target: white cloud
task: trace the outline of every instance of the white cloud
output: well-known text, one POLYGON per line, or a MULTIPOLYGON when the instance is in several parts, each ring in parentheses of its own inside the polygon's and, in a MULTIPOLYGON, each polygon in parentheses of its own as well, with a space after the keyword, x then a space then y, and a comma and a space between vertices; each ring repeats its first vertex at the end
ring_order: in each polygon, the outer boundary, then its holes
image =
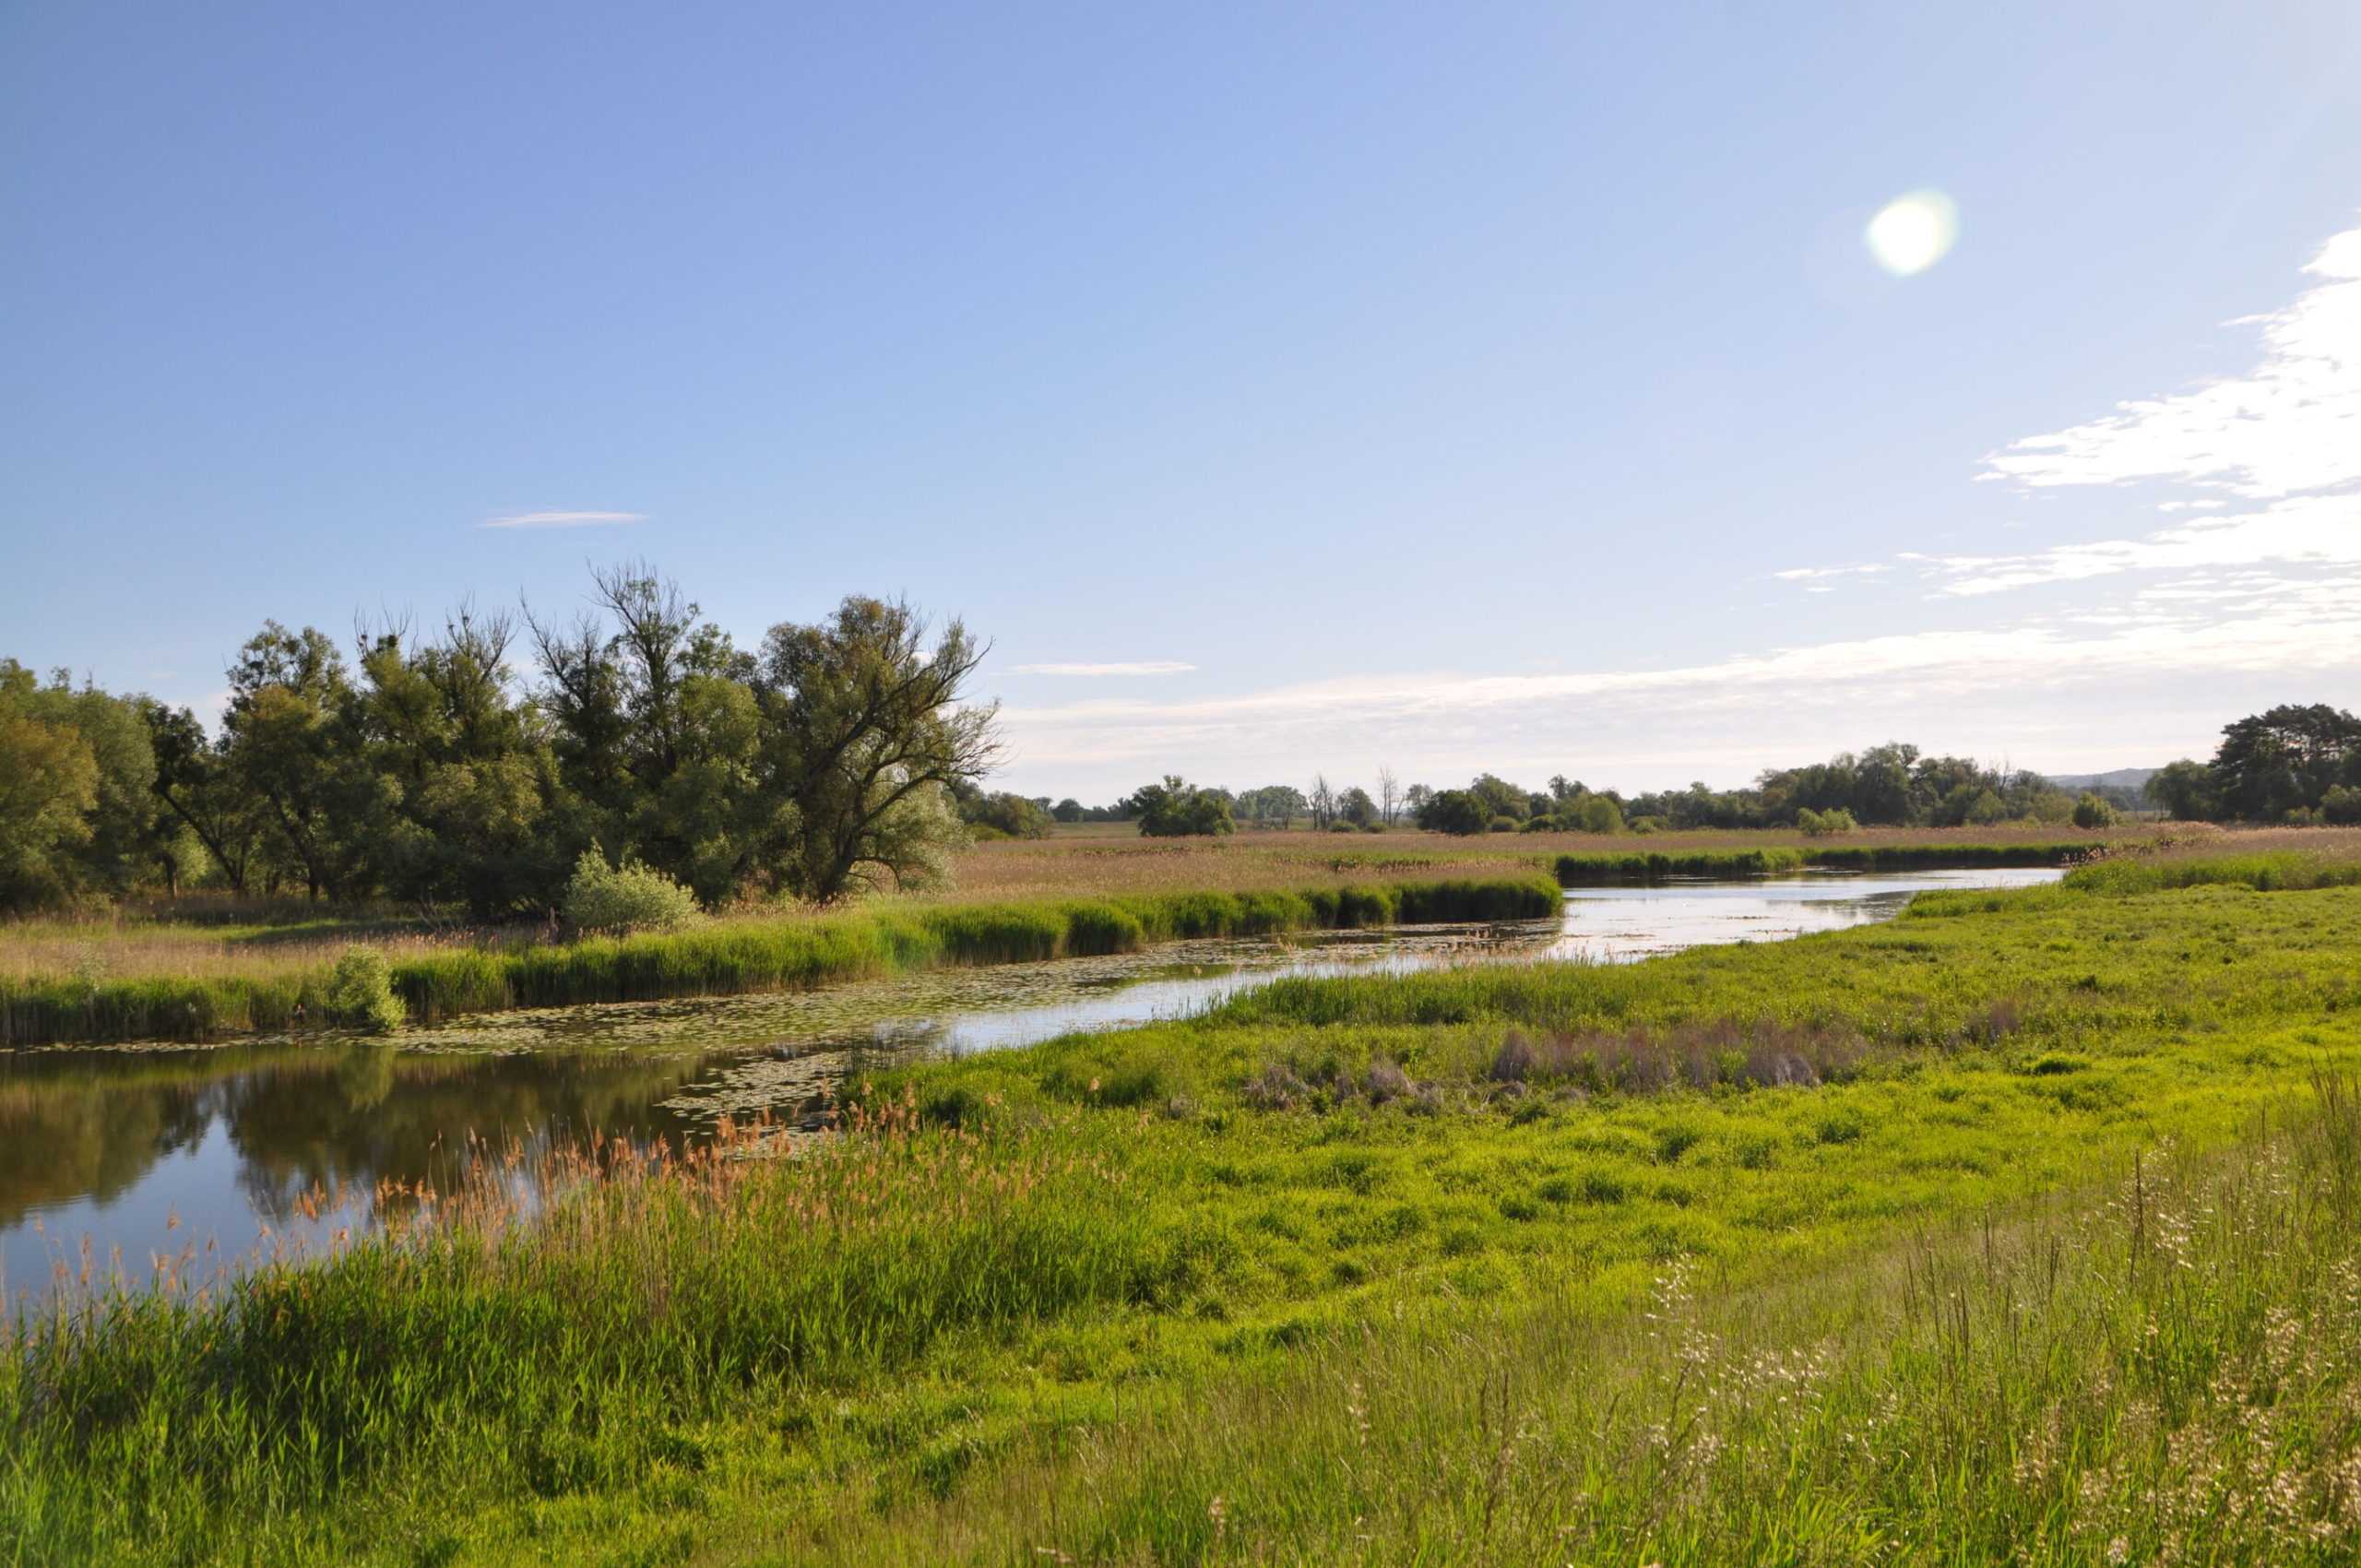
POLYGON ((1191 671, 1198 668, 1193 664, 1176 661, 1140 661, 1096 663, 1055 662, 1025 664, 1014 667, 1013 674, 1094 677, 1111 676, 1146 676, 1191 671))
POLYGON ((646 515, 606 511, 545 511, 499 516, 488 519, 476 527, 492 529, 558 529, 618 525, 645 519, 646 515))
POLYGON ((2333 489, 2361 481, 2361 228, 2331 237, 2303 270, 2326 280, 2279 311, 2232 325, 2258 324, 2266 351, 2260 363, 2246 375, 2216 381, 2187 394, 2126 403, 2111 417, 2054 434, 2026 438, 1987 458, 1991 476, 2035 487, 2125 483, 2152 478, 2201 484, 2258 500, 2333 489))
POLYGON ((1939 591, 1949 596, 1974 596, 2051 582, 2082 579, 2136 570, 2246 566, 2271 563, 2337 564, 2361 561, 2361 495, 2307 495, 2287 499, 2260 512, 2195 520, 2136 539, 2066 545, 2020 556, 1935 558, 1928 565, 1952 579, 1939 591))

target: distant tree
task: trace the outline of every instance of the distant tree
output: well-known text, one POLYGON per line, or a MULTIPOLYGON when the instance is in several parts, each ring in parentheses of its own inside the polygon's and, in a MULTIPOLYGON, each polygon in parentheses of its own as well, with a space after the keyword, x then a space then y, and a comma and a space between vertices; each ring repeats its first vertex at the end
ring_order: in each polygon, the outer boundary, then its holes
POLYGON ((1347 789, 1336 800, 1336 818, 1356 827, 1374 826, 1380 820, 1380 809, 1375 800, 1362 788, 1357 786, 1347 789))
POLYGON ((1804 808, 1797 813, 1797 826, 1805 835, 1815 837, 1839 835, 1856 830, 1858 825, 1848 811, 1839 808, 1824 813, 1804 808))
POLYGON ((1261 826, 1275 826, 1283 829, 1288 826, 1294 818, 1308 814, 1311 806, 1302 791, 1293 786, 1279 784, 1244 791, 1238 797, 1237 811, 1240 815, 1261 826))
POLYGON ((2118 819, 2115 808, 2098 794, 2085 791, 2073 805, 2071 820, 2078 828, 2095 829, 2113 826, 2118 819))
POLYGON ((1531 802, 1526 791, 1488 773, 1477 777, 1465 791, 1485 805, 1489 818, 1506 817, 1514 822, 1521 822, 1533 814, 1531 802))
POLYGON ((361 893, 373 831, 383 823, 383 797, 377 778, 366 767, 352 709, 352 691, 345 663, 331 640, 313 627, 292 633, 273 620, 243 646, 230 669, 231 695, 224 723, 223 755, 239 787, 267 808, 265 852, 302 876, 310 898, 338 897, 361 893))
POLYGON ((1590 794, 1579 801, 1560 821, 1569 820, 1582 831, 1596 834, 1612 834, 1623 832, 1625 826, 1624 818, 1616 800, 1605 794, 1590 794))
POLYGON ((2287 705, 2228 724, 2211 767, 2219 808, 2226 815, 2246 821, 2277 822, 2291 812, 2318 808, 2329 790, 2342 784, 2361 784, 2361 718, 2326 705, 2301 707, 2287 705))
POLYGON ((89 838, 89 814, 98 802, 100 771, 90 745, 67 723, 37 715, 39 689, 31 671, 12 660, 0 661, 0 908, 24 909, 67 902, 76 891, 70 852, 89 838))
POLYGON ((994 705, 963 707, 964 687, 986 652, 955 619, 927 647, 925 622, 905 603, 848 597, 828 622, 808 626, 782 623, 766 636, 761 669, 764 712, 769 719, 764 761, 796 813, 784 881, 791 892, 825 904, 872 887, 925 885, 946 872, 945 854, 965 837, 948 802, 950 788, 983 778, 998 755, 994 705))
POLYGON ((2179 759, 2158 770, 2147 782, 2147 793, 2173 818, 2190 821, 2213 820, 2220 812, 2213 772, 2205 765, 2190 759, 2179 759))
POLYGON ((959 817, 972 827, 997 837, 1036 839, 1050 837, 1054 817, 1039 802, 1007 792, 986 793, 970 784, 954 790, 959 817))
POLYGON ((191 711, 155 704, 145 708, 156 769, 152 788, 167 810, 196 838, 231 890, 242 895, 248 891, 250 871, 267 826, 266 806, 244 790, 191 711))
POLYGON ((1402 801, 1402 791, 1395 776, 1389 767, 1382 765, 1379 770, 1379 808, 1382 821, 1390 826, 1397 823, 1402 801))
POLYGON ((1052 809, 1051 814, 1056 821, 1062 824, 1079 823, 1085 819, 1085 809, 1077 800, 1070 797, 1060 801, 1052 809))
POLYGON ((1207 836, 1228 834, 1235 830, 1227 792, 1198 789, 1179 776, 1167 776, 1161 782, 1144 786, 1126 800, 1145 836, 1158 837, 1207 836))
POLYGON ((1490 828, 1494 814, 1486 802, 1470 790, 1444 790, 1431 793, 1417 806, 1416 824, 1423 829, 1466 837, 1485 833, 1490 828))
POLYGON ((1313 785, 1307 797, 1308 812, 1315 830, 1324 832, 1336 818, 1336 795, 1322 772, 1315 775, 1313 785))

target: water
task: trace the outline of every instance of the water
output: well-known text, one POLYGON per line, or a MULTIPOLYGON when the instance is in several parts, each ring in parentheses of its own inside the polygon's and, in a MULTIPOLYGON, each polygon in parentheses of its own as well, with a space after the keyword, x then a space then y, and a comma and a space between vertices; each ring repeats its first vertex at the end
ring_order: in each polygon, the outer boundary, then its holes
POLYGON ((1562 921, 1172 944, 1144 954, 931 973, 802 994, 608 1005, 490 1015, 403 1034, 400 1045, 360 1039, 262 1039, 216 1048, 0 1051, 0 1295, 45 1285, 58 1268, 145 1272, 157 1255, 188 1255, 198 1277, 258 1248, 318 1245, 369 1209, 383 1184, 446 1186, 477 1153, 602 1135, 638 1140, 696 1138, 721 1114, 809 1112, 830 1082, 869 1062, 1010 1048, 1079 1029, 1115 1028, 1187 1015, 1282 975, 1404 972, 1455 962, 1570 957, 1624 962, 1703 944, 1779 939, 1890 918, 1915 893, 1940 886, 2020 886, 2055 880, 2055 870, 1991 870, 1883 876, 1812 873, 1791 878, 1570 890, 1562 921), (350 1197, 347 1209, 319 1213, 319 1193, 350 1197))

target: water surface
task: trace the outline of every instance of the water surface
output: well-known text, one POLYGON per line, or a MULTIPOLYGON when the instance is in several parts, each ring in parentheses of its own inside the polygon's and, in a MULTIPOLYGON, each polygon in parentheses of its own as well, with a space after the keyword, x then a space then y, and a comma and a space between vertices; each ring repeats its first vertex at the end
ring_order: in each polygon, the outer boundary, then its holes
POLYGON ((1885 875, 1811 873, 1785 878, 1570 889, 1562 921, 1169 944, 1143 954, 933 972, 805 993, 587 1006, 478 1016, 384 1039, 264 1039, 215 1048, 69 1049, 0 1052, 0 1294, 46 1284, 59 1268, 145 1272, 157 1255, 189 1254, 197 1275, 259 1247, 316 1244, 374 1208, 381 1188, 445 1187, 481 1152, 609 1138, 694 1140, 723 1114, 808 1112, 831 1081, 868 1062, 1016 1047, 1067 1033, 1185 1016, 1283 975, 1402 972, 1465 961, 1633 960, 1703 944, 1774 940, 1891 918, 1913 894, 1938 886, 2022 886, 2057 879, 2053 870, 1985 870, 1885 875), (321 1194, 350 1200, 321 1217, 321 1194))

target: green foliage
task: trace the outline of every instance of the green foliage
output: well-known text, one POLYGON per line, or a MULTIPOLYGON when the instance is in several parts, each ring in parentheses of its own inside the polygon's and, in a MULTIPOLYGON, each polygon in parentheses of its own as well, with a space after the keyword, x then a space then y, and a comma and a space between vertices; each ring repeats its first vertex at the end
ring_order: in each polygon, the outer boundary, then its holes
POLYGON ((1797 812, 1797 826, 1806 836, 1815 837, 1834 836, 1856 831, 1858 826, 1849 812, 1842 808, 1835 808, 1824 813, 1804 808, 1797 812))
POLYGON ((1414 817, 1417 826, 1427 830, 1460 836, 1472 836, 1491 831, 1493 814, 1483 801, 1471 791, 1453 790, 1433 792, 1416 805, 1414 817))
POLYGON ((1192 785, 1179 776, 1167 776, 1161 782, 1143 786, 1122 803, 1139 822, 1141 834, 1152 837, 1217 836, 1235 831, 1230 799, 1224 793, 1192 785))
POLYGON ((2077 827, 2091 829, 2113 826, 2118 819, 2118 814, 2111 804, 2094 793, 2086 792, 2075 802, 2071 820, 2077 827))
POLYGON ((325 993, 326 1009, 332 1022, 381 1034, 398 1028, 407 1017, 406 1006, 393 990, 391 968, 383 954, 366 946, 353 945, 338 957, 325 993))
MULTIPOLYGON (((1043 839, 1049 837, 1056 818, 1042 802, 1006 792, 986 793, 969 785, 953 791, 958 816, 980 837, 1043 839)), ((1075 820, 1079 819, 1081 808, 1074 803, 1075 820)))
POLYGON ((577 930, 595 932, 668 932, 688 925, 700 917, 695 897, 690 890, 661 873, 632 861, 614 867, 595 846, 583 853, 565 889, 564 904, 566 921, 577 930))

